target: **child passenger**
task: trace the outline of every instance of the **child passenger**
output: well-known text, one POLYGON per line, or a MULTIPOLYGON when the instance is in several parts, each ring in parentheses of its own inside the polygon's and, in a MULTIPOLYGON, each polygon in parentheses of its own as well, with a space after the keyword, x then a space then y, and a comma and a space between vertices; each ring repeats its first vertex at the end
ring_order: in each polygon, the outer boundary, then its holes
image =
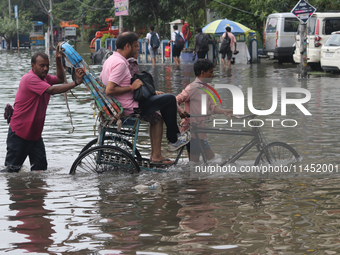
MULTIPOLYGON (((185 118, 187 114, 201 115, 201 102, 202 94, 207 94, 201 88, 210 90, 204 84, 210 83, 214 76, 213 67, 214 69, 214 64, 210 60, 206 59, 198 59, 194 65, 194 71, 196 79, 191 83, 176 97, 178 106, 177 107, 178 112, 181 117, 185 118), (185 105, 184 109, 180 108, 180 104, 184 102, 185 105)), ((199 143, 200 143, 204 151, 207 160, 213 159, 215 155, 210 146, 207 140, 207 135, 204 133, 199 133, 198 138, 191 132, 191 138, 190 143, 186 145, 190 161, 198 162, 201 152, 199 143)), ((211 114, 223 114, 229 117, 232 115, 232 110, 228 109, 223 109, 215 105, 213 99, 209 96, 207 96, 207 110, 209 110, 211 114)), ((191 119, 191 122, 198 122, 207 118, 205 117, 196 117, 191 119)), ((190 126, 181 127, 181 132, 187 130, 190 126)), ((181 124, 185 125, 186 121, 190 121, 190 120, 183 119, 181 124)), ((201 127, 206 127, 204 122, 198 126, 201 127)))

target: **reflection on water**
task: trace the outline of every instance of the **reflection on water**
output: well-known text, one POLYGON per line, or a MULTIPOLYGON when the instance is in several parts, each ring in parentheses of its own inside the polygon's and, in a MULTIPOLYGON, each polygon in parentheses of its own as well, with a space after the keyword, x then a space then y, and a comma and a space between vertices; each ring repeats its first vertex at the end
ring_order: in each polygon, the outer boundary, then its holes
POLYGON ((36 252, 40 253, 43 252, 47 252, 49 247, 54 243, 51 237, 55 231, 51 228, 55 225, 51 224, 52 220, 47 217, 54 211, 45 209, 45 197, 50 190, 46 189, 46 183, 39 175, 31 178, 18 178, 15 176, 7 176, 7 191, 10 197, 9 198, 12 202, 9 206, 9 211, 16 211, 15 215, 7 217, 13 223, 9 230, 14 233, 23 235, 27 242, 17 242, 16 238, 11 241, 15 249, 24 250, 29 253, 36 252))
MULTIPOLYGON (((63 95, 52 96, 48 109, 43 136, 45 141, 49 167, 48 171, 43 173, 29 173, 26 161, 26 172, 15 174, 2 174, 0 196, 1 233, 0 250, 10 254, 33 253, 58 254, 339 254, 339 221, 340 212, 338 174, 328 172, 321 174, 304 171, 288 175, 283 179, 246 178, 248 176, 226 174, 200 180, 189 178, 188 166, 184 164, 163 173, 141 173, 137 175, 68 176, 69 168, 83 146, 95 137, 93 129, 95 122, 90 102, 79 100, 90 98, 88 91, 82 85, 73 91, 81 99, 76 99, 69 95, 69 100, 76 132, 69 134, 71 128, 63 95), (159 181, 161 188, 143 193, 137 192, 133 187, 140 184, 149 185, 159 181)), ((338 104, 339 99, 338 74, 314 75, 304 82, 298 79, 294 64, 280 65, 266 61, 257 65, 236 65, 230 70, 216 67, 214 82, 238 85, 246 95, 247 87, 253 87, 255 108, 269 109, 272 102, 272 87, 301 87, 309 90, 313 98, 305 105, 313 116, 305 116, 295 106, 287 106, 287 116, 281 116, 280 96, 278 109, 269 117, 275 119, 295 119, 299 122, 297 128, 284 128, 280 125, 262 127, 268 141, 283 141, 293 146, 303 158, 301 164, 305 166, 315 163, 339 164, 339 131, 338 104)), ((29 71, 31 52, 22 50, 19 55, 15 52, 0 51, 0 101, 3 108, 7 103, 13 103, 16 91, 22 75, 29 71)), ((141 65, 141 70, 152 72, 159 90, 177 94, 193 79, 192 64, 178 67, 171 65, 141 65)), ((214 151, 222 158, 230 156, 246 141, 243 137, 225 137, 209 136, 214 151)), ((138 147, 144 156, 150 155, 150 144, 147 125, 142 123, 138 147)), ((0 128, 0 163, 3 164, 6 150, 6 137, 8 126, 4 119, 0 128)), ((232 108, 232 99, 229 91, 219 90, 225 108, 232 108)), ((77 51, 90 63, 88 46, 78 45, 77 51)), ((256 154, 251 153, 243 158, 239 164, 253 165, 256 154)), ((102 66, 91 66, 98 74, 102 66)), ((174 158, 175 154, 164 151, 164 155, 174 158)), ((55 73, 54 64, 51 60, 51 74, 55 73)), ((161 146, 166 149, 166 140, 161 146)))

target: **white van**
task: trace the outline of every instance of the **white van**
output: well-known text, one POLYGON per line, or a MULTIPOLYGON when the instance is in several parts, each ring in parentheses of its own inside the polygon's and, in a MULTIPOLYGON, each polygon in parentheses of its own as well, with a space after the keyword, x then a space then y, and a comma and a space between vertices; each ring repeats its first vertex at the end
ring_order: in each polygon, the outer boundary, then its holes
MULTIPOLYGON (((310 18, 307 23, 307 62, 313 71, 320 68, 321 50, 322 45, 324 44, 331 35, 332 32, 340 30, 340 12, 315 12, 310 18)), ((300 36, 298 31, 296 38, 296 48, 295 52, 293 56, 295 62, 300 63, 301 54, 300 53, 300 36)))
POLYGON ((290 13, 274 13, 269 15, 266 22, 266 26, 264 32, 264 54, 268 55, 271 58, 277 59, 281 62, 286 61, 293 61, 292 57, 294 52, 294 48, 295 38, 297 32, 299 21, 294 14, 290 13))

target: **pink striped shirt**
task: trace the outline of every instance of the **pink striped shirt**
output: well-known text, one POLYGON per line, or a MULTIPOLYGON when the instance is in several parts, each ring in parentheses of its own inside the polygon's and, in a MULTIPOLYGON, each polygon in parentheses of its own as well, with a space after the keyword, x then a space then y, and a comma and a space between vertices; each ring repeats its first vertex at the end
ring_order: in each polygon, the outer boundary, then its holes
MULTIPOLYGON (((198 88, 207 88, 203 84, 200 79, 196 77, 195 81, 190 84, 179 94, 176 97, 178 105, 184 102, 185 105, 184 110, 190 114, 194 114, 201 115, 201 108, 202 110, 201 101, 202 95, 207 93, 202 90, 198 88)), ((207 94, 207 110, 212 114, 214 114, 215 104, 211 97, 207 94)), ((201 118, 195 117, 197 118, 189 118, 188 120, 194 122, 198 122, 205 119, 205 117, 199 117, 201 118)), ((207 139, 207 135, 203 133, 199 133, 199 139, 207 139)), ((190 127, 188 126, 184 127, 181 127, 181 132, 186 130, 190 127)), ((185 125, 187 121, 183 118, 181 125, 185 125)), ((206 127, 205 123, 203 123, 198 126, 201 127, 206 127)), ((192 133, 192 137, 195 138, 193 134, 192 133)))

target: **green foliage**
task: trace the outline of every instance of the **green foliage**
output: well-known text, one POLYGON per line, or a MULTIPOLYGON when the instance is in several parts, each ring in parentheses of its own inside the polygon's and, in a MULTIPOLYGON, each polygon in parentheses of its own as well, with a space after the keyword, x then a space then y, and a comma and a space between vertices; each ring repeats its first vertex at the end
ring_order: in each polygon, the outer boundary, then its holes
MULTIPOLYGON (((95 1, 87 0, 82 0, 83 4, 78 3, 77 1, 78 8, 77 6, 78 11, 78 13, 81 9, 80 14, 82 18, 80 21, 88 25, 98 25, 101 27, 106 27, 107 23, 105 22, 105 18, 114 17, 115 17, 114 8, 114 1, 110 0, 99 0, 95 1)), ((68 0, 65 2, 74 2, 74 0, 68 0)), ((118 22, 118 16, 115 21, 116 22, 118 22)))
POLYGON ((83 8, 82 10, 81 5, 78 1, 61 1, 63 2, 53 4, 53 10, 54 24, 57 24, 61 22, 59 21, 71 21, 75 20, 74 24, 75 23, 79 23, 78 22, 83 12, 83 8))
MULTIPOLYGON (((19 18, 21 17, 19 16, 24 16, 30 21, 42 21, 45 23, 47 23, 48 16, 47 13, 44 13, 40 1, 32 0, 11 0, 11 18, 14 18, 14 6, 18 4, 18 8, 19 18)), ((8 17, 9 15, 9 3, 7 0, 3 0, 1 1, 0 2, 0 18, 8 17)), ((53 0, 53 3, 57 1, 59 0, 53 0)))
POLYGON ((180 16, 175 8, 178 7, 179 0, 145 0, 143 1, 135 1, 130 4, 129 8, 129 16, 124 17, 124 28, 126 23, 129 27, 130 24, 130 30, 135 31, 139 34, 145 36, 149 31, 150 24, 155 26, 155 31, 159 34, 161 38, 170 35, 170 29, 169 22, 174 20, 180 18, 180 16), (125 19, 127 21, 125 24, 125 19))
POLYGON ((199 0, 192 0, 190 1, 182 0, 182 6, 187 6, 181 10, 181 18, 184 18, 193 28, 194 32, 196 27, 202 27, 207 24, 206 23, 204 12, 205 5, 205 1, 199 0))
MULTIPOLYGON (((276 12, 290 12, 299 0, 189 0, 130 0, 129 7, 129 16, 123 16, 123 27, 131 31, 134 31, 144 37, 149 30, 149 26, 154 25, 161 38, 170 38, 170 27, 169 22, 177 19, 184 18, 190 25, 193 32, 196 27, 203 27, 207 24, 205 18, 205 6, 215 13, 215 18, 227 18, 241 23, 257 31, 261 37, 263 34, 263 24, 269 14, 276 12)), ((111 25, 118 26, 119 18, 115 16, 114 0, 53 0, 53 24, 58 26, 61 21, 74 21, 74 23, 79 25, 84 24, 88 26, 95 25, 94 31, 86 31, 90 38, 98 29, 108 26, 104 19, 110 17, 115 17, 115 22, 111 25)), ((9 16, 8 4, 8 0, 2 0, 0 3, 0 34, 9 36, 16 33, 16 25, 14 21, 14 5, 18 5, 20 21, 20 26, 22 30, 27 32, 31 31, 31 27, 25 27, 25 21, 42 21, 46 26, 48 19, 49 2, 44 0, 11 0, 11 5, 12 21, 4 19, 9 16)), ((310 0, 309 2, 319 11, 340 10, 340 1, 328 0, 310 0)))
MULTIPOLYGON (((13 19, 9 19, 8 17, 4 17, 6 18, 0 19, 0 35, 10 39, 15 35, 16 35, 17 31, 16 19, 12 18, 13 19)), ((32 29, 32 22, 28 21, 23 18, 19 18, 19 33, 24 34, 28 34, 32 29)))
POLYGON ((105 46, 106 39, 111 38, 112 38, 114 37, 110 34, 103 34, 103 37, 101 39, 101 47, 104 48, 105 46))
POLYGON ((15 19, 9 19, 8 17, 4 17, 6 18, 0 20, 0 35, 8 38, 12 38, 17 32, 16 23, 15 19))

